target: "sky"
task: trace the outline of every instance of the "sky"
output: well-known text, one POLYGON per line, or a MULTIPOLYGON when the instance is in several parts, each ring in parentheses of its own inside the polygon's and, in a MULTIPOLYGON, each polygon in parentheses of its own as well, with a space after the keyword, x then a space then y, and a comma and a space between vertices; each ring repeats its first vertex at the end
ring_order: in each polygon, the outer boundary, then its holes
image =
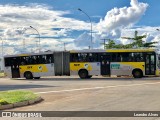
POLYGON ((120 37, 134 37, 134 31, 137 30, 139 35, 148 35, 144 40, 146 42, 157 41, 157 47, 160 47, 159 39, 160 41, 160 31, 155 30, 160 28, 159 24, 160 20, 160 9, 159 5, 160 1, 156 0, 103 0, 41 0, 0 0, 0 37, 3 48, 1 51, 1 55, 22 53, 27 52, 34 52, 52 50, 63 50, 88 49, 90 45, 95 49, 103 48, 102 39, 113 39, 117 44, 119 43, 126 44, 132 42, 131 40, 125 40, 120 37), (79 7, 82 11, 78 11, 79 7), (92 33, 92 41, 91 38, 91 31, 92 33))

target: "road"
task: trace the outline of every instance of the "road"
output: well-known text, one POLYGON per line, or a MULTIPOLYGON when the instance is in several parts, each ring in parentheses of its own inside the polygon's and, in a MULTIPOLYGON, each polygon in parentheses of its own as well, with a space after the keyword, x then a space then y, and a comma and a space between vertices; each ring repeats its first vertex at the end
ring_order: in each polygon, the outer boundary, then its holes
MULTIPOLYGON (((77 77, 48 77, 37 80, 13 79, 4 78, 0 78, 0 91, 13 90, 21 89, 24 90, 30 90, 43 97, 45 99, 42 102, 34 105, 10 109, 10 111, 68 111, 160 111, 160 77, 148 77, 140 79, 128 78, 113 78, 95 77, 91 79, 86 79, 82 80, 77 77)), ((152 120, 158 120, 158 118, 149 118, 152 120)), ((128 117, 124 119, 129 119, 128 117)))

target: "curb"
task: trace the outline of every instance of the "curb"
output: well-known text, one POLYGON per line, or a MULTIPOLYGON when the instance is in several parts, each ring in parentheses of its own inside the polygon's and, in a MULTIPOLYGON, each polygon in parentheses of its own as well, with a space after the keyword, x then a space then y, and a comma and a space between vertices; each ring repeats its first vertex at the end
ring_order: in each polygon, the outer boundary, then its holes
POLYGON ((40 97, 38 97, 33 100, 30 100, 22 102, 14 103, 14 104, 0 105, 0 110, 10 109, 13 108, 25 106, 34 104, 42 101, 44 99, 40 97))

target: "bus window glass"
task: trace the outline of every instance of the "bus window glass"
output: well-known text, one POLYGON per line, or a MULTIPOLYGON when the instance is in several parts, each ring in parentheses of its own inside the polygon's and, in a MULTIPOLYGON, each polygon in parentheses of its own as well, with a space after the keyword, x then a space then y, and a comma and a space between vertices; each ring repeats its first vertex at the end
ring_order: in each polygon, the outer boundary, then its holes
POLYGON ((11 66, 11 58, 5 58, 5 66, 11 66))
POLYGON ((78 61, 81 62, 87 62, 88 61, 88 57, 87 53, 78 53, 78 61))
POLYGON ((144 58, 143 53, 133 53, 134 55, 134 61, 137 62, 144 62, 144 58))
POLYGON ((98 62, 98 54, 96 53, 89 53, 88 56, 88 62, 98 62))
POLYGON ((78 54, 76 53, 72 53, 70 56, 70 61, 73 62, 78 62, 78 54))
POLYGON ((117 57, 116 62, 121 62, 121 54, 119 53, 117 53, 117 57))
POLYGON ((117 62, 117 54, 116 53, 112 53, 111 58, 112 63, 113 62, 117 62))
POLYGON ((154 64, 155 59, 154 55, 151 55, 151 64, 154 64))
POLYGON ((149 55, 146 55, 146 64, 149 64, 149 55))
POLYGON ((42 55, 41 61, 44 65, 46 62, 46 56, 44 55, 42 55))
POLYGON ((46 63, 52 63, 52 55, 46 55, 46 63))
POLYGON ((129 53, 121 53, 120 57, 121 55, 121 62, 128 62, 129 58, 129 53))
POLYGON ((26 57, 20 57, 20 65, 26 65, 27 63, 26 57))

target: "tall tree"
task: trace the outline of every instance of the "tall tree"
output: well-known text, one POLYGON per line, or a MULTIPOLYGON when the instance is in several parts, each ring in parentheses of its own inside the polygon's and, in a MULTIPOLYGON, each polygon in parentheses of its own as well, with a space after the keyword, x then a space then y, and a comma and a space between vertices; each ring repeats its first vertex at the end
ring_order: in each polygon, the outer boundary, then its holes
POLYGON ((116 45, 114 41, 115 40, 108 39, 108 44, 105 44, 105 49, 108 49, 115 48, 115 44, 116 45))
POLYGON ((117 44, 113 41, 115 40, 107 39, 108 40, 108 44, 105 44, 105 47, 103 48, 107 49, 118 48, 116 49, 124 48, 125 49, 132 48, 132 44, 122 45, 124 44, 117 44))
POLYGON ((138 36, 138 31, 135 31, 135 33, 134 38, 128 37, 123 37, 121 38, 131 40, 135 41, 131 44, 132 48, 135 47, 155 47, 154 44, 158 42, 151 42, 143 43, 145 42, 141 39, 146 38, 146 35, 138 36))

